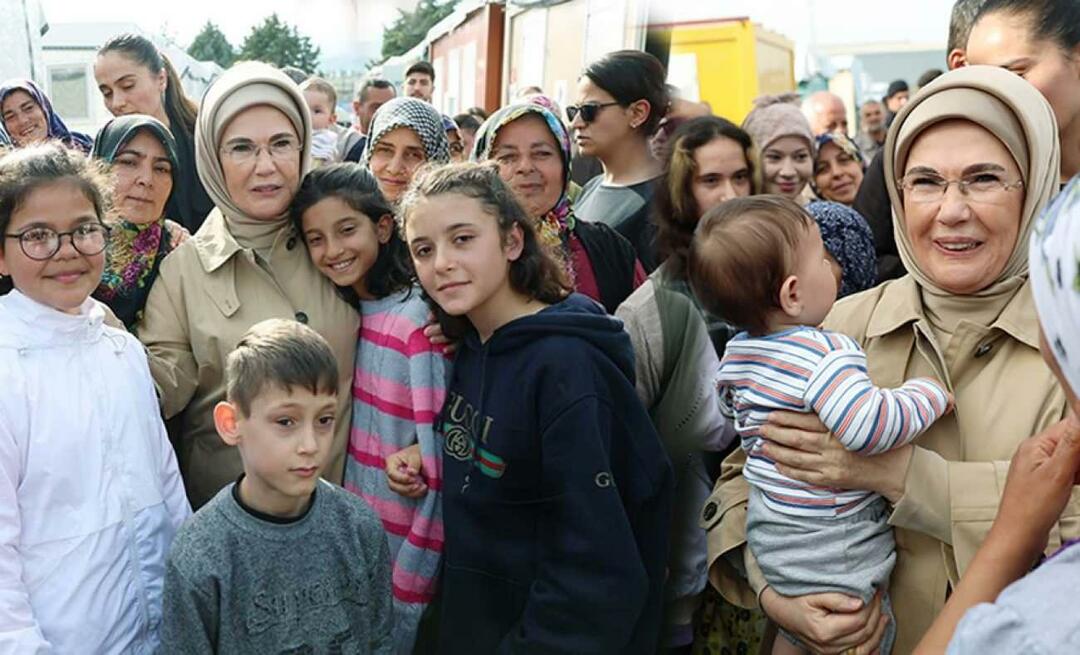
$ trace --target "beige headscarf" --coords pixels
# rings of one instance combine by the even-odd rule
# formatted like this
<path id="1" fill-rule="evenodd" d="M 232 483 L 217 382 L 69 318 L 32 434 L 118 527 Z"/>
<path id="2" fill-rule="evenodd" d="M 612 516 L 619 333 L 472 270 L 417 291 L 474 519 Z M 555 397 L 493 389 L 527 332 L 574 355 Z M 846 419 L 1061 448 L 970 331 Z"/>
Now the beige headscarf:
<path id="1" fill-rule="evenodd" d="M 278 233 L 289 224 L 287 212 L 273 220 L 260 220 L 248 216 L 236 206 L 228 193 L 219 155 L 221 137 L 229 122 L 244 110 L 260 105 L 268 105 L 282 112 L 292 123 L 302 143 L 300 176 L 301 180 L 310 169 L 311 121 L 309 110 L 303 96 L 294 82 L 277 68 L 261 62 L 245 62 L 232 67 L 213 83 L 202 100 L 195 132 L 196 165 L 199 177 L 209 196 L 223 216 L 231 234 L 242 247 L 265 251 L 271 248 Z"/>
<path id="2" fill-rule="evenodd" d="M 897 115 L 888 133 L 884 149 L 885 180 L 892 206 L 894 233 L 901 260 L 920 287 L 927 315 L 937 334 L 949 335 L 961 319 L 986 325 L 993 322 L 1023 284 L 1028 272 L 1028 240 L 1036 217 L 1058 188 L 1060 151 L 1055 116 L 1049 104 L 1035 88 L 1017 75 L 997 67 L 969 66 L 946 73 L 920 90 Z M 1004 269 L 990 286 L 970 296 L 958 296 L 941 289 L 927 276 L 914 256 L 906 225 L 900 188 L 896 180 L 903 175 L 911 146 L 922 132 L 933 125 L 950 119 L 963 119 L 981 126 L 996 136 L 1014 157 L 1023 178 L 1025 196 L 1017 239 Z"/>

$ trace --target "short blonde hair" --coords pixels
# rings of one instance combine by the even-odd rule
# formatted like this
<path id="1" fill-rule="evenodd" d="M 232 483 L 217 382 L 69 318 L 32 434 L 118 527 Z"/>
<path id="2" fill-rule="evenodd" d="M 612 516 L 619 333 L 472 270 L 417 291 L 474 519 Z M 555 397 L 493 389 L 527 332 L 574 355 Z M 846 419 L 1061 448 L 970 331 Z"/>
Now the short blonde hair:
<path id="1" fill-rule="evenodd" d="M 337 96 L 336 89 L 326 80 L 320 77 L 312 76 L 305 80 L 299 87 L 302 92 L 310 90 L 324 94 L 329 99 L 331 107 L 331 112 L 335 111 L 337 103 Z"/>
<path id="2" fill-rule="evenodd" d="M 779 307 L 779 292 L 784 281 L 796 269 L 798 244 L 815 224 L 813 218 L 795 202 L 785 197 L 774 195 L 766 195 L 731 199 L 710 210 L 701 220 L 690 247 L 688 273 L 693 292 L 707 310 L 756 335 L 766 333 L 769 313 Z"/>

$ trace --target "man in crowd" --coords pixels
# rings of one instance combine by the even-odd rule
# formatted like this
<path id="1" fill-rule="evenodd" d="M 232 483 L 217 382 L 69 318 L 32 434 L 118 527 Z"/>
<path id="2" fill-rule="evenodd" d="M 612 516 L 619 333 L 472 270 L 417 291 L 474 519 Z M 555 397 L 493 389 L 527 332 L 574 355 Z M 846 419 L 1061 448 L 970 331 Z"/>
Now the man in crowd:
<path id="1" fill-rule="evenodd" d="M 352 102 L 355 118 L 352 129 L 345 133 L 339 142 L 339 149 L 342 161 L 359 162 L 366 143 L 366 135 L 375 112 L 384 104 L 396 96 L 394 85 L 385 79 L 373 78 L 365 81 L 357 93 L 356 99 Z"/>
<path id="2" fill-rule="evenodd" d="M 828 91 L 819 91 L 807 96 L 802 105 L 802 111 L 810 125 L 811 131 L 815 136 L 827 133 L 842 132 L 845 136 L 848 135 L 848 123 L 845 106 L 841 98 L 835 94 Z"/>
<path id="3" fill-rule="evenodd" d="M 880 101 L 870 100 L 863 104 L 860 110 L 860 130 L 856 143 L 868 162 L 879 152 L 885 141 L 887 131 L 885 121 L 884 107 Z"/>
<path id="4" fill-rule="evenodd" d="M 891 125 L 892 121 L 903 106 L 907 104 L 910 94 L 908 83 L 904 80 L 901 79 L 892 81 L 888 86 L 886 94 L 883 99 L 888 113 L 886 121 L 886 126 Z"/>
<path id="5" fill-rule="evenodd" d="M 407 69 L 404 87 L 405 96 L 417 98 L 431 104 L 433 94 L 435 78 L 435 71 L 431 64 L 423 60 L 414 64 Z"/>

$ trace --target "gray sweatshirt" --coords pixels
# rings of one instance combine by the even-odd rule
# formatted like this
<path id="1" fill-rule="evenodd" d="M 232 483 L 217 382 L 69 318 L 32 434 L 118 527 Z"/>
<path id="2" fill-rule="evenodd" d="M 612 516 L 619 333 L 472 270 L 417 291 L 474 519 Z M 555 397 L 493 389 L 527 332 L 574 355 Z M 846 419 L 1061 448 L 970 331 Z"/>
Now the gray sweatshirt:
<path id="1" fill-rule="evenodd" d="M 365 654 L 391 652 L 391 581 L 387 542 L 380 520 L 364 501 L 325 481 L 319 484 L 307 514 L 292 523 L 275 523 L 255 517 L 239 504 L 233 493 L 234 484 L 225 488 L 181 527 L 168 558 L 164 585 L 162 653 L 204 654 L 213 652 L 235 654 Z"/>

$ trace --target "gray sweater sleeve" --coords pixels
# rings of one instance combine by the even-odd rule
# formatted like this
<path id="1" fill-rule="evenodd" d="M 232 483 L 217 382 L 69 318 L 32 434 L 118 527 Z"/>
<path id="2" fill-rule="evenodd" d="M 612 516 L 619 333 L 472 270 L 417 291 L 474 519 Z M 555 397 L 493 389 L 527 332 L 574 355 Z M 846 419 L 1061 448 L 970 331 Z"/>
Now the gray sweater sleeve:
<path id="1" fill-rule="evenodd" d="M 190 582 L 183 572 L 171 560 L 167 563 L 163 595 L 163 620 L 160 652 L 164 655 L 198 655 L 217 652 L 216 633 L 219 619 L 217 600 Z"/>
<path id="2" fill-rule="evenodd" d="M 373 622 L 372 652 L 378 655 L 391 655 L 393 651 L 393 614 L 391 568 L 387 540 L 382 538 L 381 525 L 379 531 L 374 533 L 375 539 L 369 540 L 369 553 L 372 564 L 370 576 L 370 584 Z"/>

